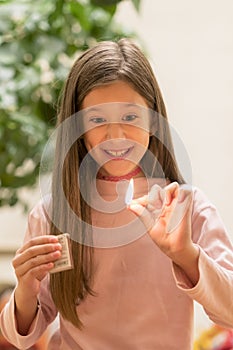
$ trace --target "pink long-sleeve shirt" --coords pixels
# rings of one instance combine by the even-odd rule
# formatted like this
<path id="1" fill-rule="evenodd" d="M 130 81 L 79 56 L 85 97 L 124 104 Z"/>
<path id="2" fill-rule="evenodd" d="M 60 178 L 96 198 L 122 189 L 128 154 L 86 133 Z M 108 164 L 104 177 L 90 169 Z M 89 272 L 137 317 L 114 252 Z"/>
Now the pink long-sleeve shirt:
<path id="1" fill-rule="evenodd" d="M 144 233 L 140 221 L 122 205 L 122 210 L 115 209 L 108 213 L 98 209 L 98 197 L 96 193 L 92 195 L 93 213 L 93 226 L 105 227 L 103 236 L 98 230 L 93 240 L 97 242 L 94 251 L 95 272 L 93 286 L 95 296 L 89 295 L 77 306 L 77 311 L 84 326 L 82 330 L 77 329 L 69 322 L 60 316 L 60 327 L 56 334 L 52 336 L 48 346 L 49 350 L 191 350 L 193 341 L 193 299 L 202 304 L 206 312 L 213 321 L 225 327 L 233 327 L 233 249 L 223 224 L 215 208 L 197 188 L 193 188 L 192 238 L 200 251 L 198 264 L 199 270 L 199 282 L 193 287 L 185 274 L 167 256 L 163 254 L 152 240 L 148 233 Z M 40 307 L 26 337 L 18 334 L 14 306 L 14 294 L 1 314 L 0 323 L 3 334 L 10 342 L 20 349 L 26 349 L 33 344 L 58 314 L 49 291 L 49 276 L 42 281 L 39 297 Z M 30 214 L 25 241 L 49 231 L 43 204 L 39 203 Z M 116 183 L 98 180 L 97 186 L 100 194 L 107 202 L 116 199 Z M 135 198 L 148 193 L 148 183 L 144 178 L 137 178 L 135 182 Z M 119 203 L 123 203 L 127 183 L 117 187 Z M 149 187 L 158 181 L 150 180 Z M 128 229 L 127 223 L 136 220 Z M 112 202 L 108 202 L 106 208 L 110 208 Z M 121 230 L 125 225 L 127 229 Z"/>

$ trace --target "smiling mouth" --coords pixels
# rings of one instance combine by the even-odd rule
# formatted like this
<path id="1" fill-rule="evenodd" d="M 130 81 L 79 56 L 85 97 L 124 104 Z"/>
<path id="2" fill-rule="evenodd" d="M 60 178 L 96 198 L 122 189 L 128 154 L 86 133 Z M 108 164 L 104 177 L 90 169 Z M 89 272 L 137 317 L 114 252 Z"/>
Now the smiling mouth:
<path id="1" fill-rule="evenodd" d="M 132 148 L 133 147 L 125 149 L 119 150 L 104 150 L 104 151 L 107 155 L 113 159 L 120 159 L 124 158 L 128 155 Z"/>

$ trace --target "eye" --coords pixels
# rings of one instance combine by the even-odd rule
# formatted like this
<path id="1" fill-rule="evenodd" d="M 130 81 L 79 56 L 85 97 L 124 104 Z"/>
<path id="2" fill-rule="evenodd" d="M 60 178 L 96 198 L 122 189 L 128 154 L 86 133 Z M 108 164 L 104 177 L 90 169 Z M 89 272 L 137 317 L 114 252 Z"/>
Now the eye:
<path id="1" fill-rule="evenodd" d="M 106 122 L 106 119 L 102 117 L 93 117 L 89 119 L 89 121 L 94 123 L 97 124 L 102 124 Z"/>
<path id="2" fill-rule="evenodd" d="M 135 121 L 138 117 L 136 114 L 128 114 L 126 115 L 121 119 L 127 122 Z"/>

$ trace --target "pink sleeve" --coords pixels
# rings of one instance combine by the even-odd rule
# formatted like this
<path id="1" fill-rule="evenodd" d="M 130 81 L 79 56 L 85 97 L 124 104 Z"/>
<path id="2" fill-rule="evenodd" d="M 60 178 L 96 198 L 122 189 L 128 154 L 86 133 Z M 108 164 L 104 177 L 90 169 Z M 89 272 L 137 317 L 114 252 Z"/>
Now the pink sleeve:
<path id="1" fill-rule="evenodd" d="M 179 267 L 173 264 L 173 270 L 178 288 L 182 290 L 194 300 L 201 304 L 212 321 L 225 327 L 233 328 L 233 249 L 232 244 L 227 234 L 221 219 L 215 208 L 204 196 L 197 188 L 194 192 L 194 205 L 192 221 L 193 241 L 200 248 L 199 262 L 198 262 L 200 277 L 198 282 L 193 288 L 190 284 L 190 281 Z"/>
<path id="2" fill-rule="evenodd" d="M 12 344 L 19 348 L 26 349 L 33 345 L 43 333 L 47 327 L 55 318 L 57 314 L 57 311 L 50 294 L 49 289 L 49 281 L 48 277 L 42 281 L 41 286 L 40 294 L 38 296 L 39 303 L 38 310 L 37 314 L 30 327 L 28 334 L 25 336 L 20 335 L 17 331 L 17 323 L 15 317 L 15 313 L 14 292 L 9 301 L 3 310 L 0 316 L 0 325 L 3 336 Z M 49 233 L 48 232 L 48 227 L 44 213 L 43 208 L 41 204 L 33 209 L 29 216 L 28 225 L 24 241 L 26 241 L 35 236 Z"/>

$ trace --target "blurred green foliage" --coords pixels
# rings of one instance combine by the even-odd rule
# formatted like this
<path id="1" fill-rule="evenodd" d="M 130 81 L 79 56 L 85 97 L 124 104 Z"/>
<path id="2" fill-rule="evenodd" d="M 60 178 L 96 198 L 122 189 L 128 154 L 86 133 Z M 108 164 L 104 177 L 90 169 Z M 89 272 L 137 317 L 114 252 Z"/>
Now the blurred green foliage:
<path id="1" fill-rule="evenodd" d="M 37 182 L 39 171 L 40 158 L 45 144 L 54 126 L 56 115 L 56 104 L 62 86 L 70 68 L 77 54 L 86 49 L 97 41 L 108 39 L 118 39 L 123 36 L 133 36 L 133 33 L 116 23 L 114 16 L 120 2 L 125 0 L 41 0 L 37 1 L 25 0 L 0 1 L 0 207 L 6 205 L 14 206 L 18 202 L 26 206 L 20 194 L 20 190 L 24 187 L 33 187 Z M 140 0 L 132 0 L 134 7 L 138 12 Z"/>

